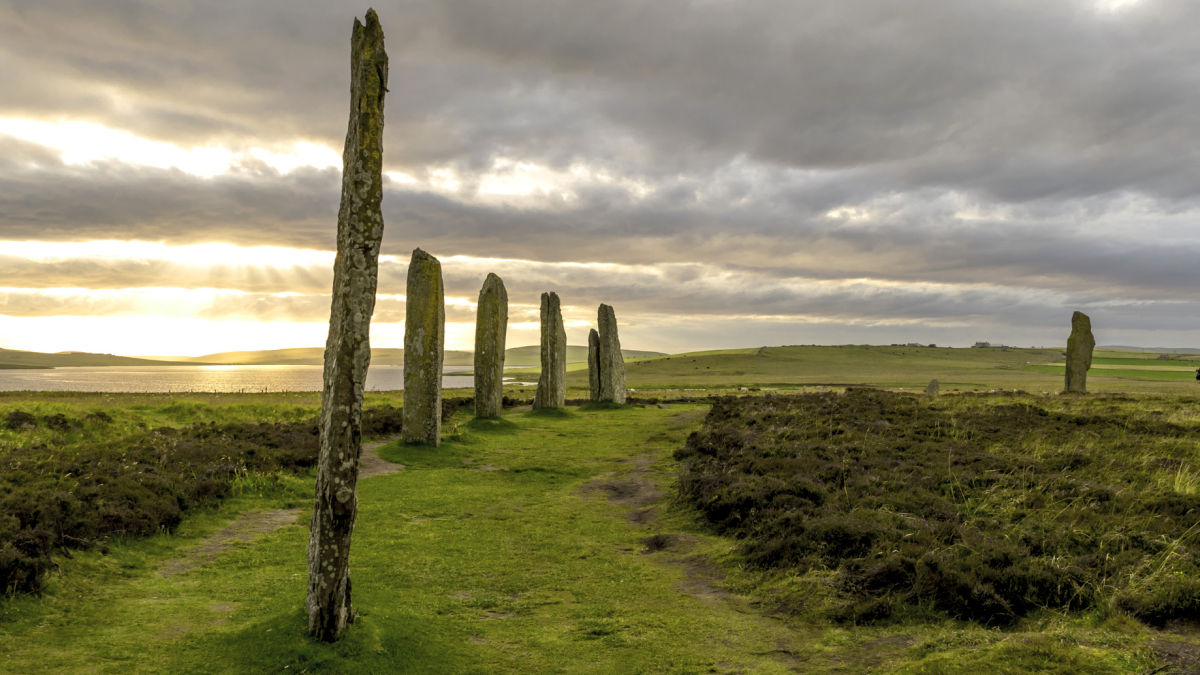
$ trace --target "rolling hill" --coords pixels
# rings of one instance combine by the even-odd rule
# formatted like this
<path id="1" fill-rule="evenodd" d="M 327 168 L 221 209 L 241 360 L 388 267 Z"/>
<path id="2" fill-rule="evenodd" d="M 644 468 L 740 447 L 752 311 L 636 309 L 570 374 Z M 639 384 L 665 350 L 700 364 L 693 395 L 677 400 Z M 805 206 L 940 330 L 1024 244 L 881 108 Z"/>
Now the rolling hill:
<path id="1" fill-rule="evenodd" d="M 141 358 L 71 351 L 55 353 L 47 353 L 13 350 L 0 348 L 0 369 L 72 367 L 172 365 L 180 365 L 179 361 L 161 361 Z"/>
<path id="2" fill-rule="evenodd" d="M 195 357 L 156 357 L 198 365 L 205 364 L 236 365 L 322 365 L 325 349 L 317 347 L 311 348 L 295 348 L 272 350 L 222 352 Z M 404 349 L 395 348 L 378 348 L 372 350 L 371 365 L 402 365 Z M 444 365 L 472 365 L 472 353 L 467 351 L 446 350 Z"/>
<path id="3" fill-rule="evenodd" d="M 521 366 L 538 367 L 540 363 L 540 347 L 535 345 L 505 349 L 505 366 Z M 567 350 L 567 363 L 587 363 L 587 346 L 572 346 L 568 345 Z M 628 360 L 663 356 L 667 356 L 667 353 L 640 350 L 622 349 L 623 359 Z"/>
<path id="4" fill-rule="evenodd" d="M 45 353 L 0 349 L 0 369 L 93 366 L 234 365 L 322 365 L 324 348 L 312 347 L 271 350 L 220 352 L 196 357 L 184 356 L 160 356 L 134 357 L 78 352 Z M 537 367 L 539 363 L 539 347 L 535 345 L 506 349 L 506 364 Z M 371 365 L 403 365 L 403 348 L 379 348 L 372 350 Z M 446 350 L 443 363 L 448 366 L 473 366 L 473 352 L 462 350 Z M 587 348 L 580 346 L 568 346 L 568 363 L 587 363 Z M 667 355 L 659 352 L 635 350 L 621 350 L 626 360 Z"/>

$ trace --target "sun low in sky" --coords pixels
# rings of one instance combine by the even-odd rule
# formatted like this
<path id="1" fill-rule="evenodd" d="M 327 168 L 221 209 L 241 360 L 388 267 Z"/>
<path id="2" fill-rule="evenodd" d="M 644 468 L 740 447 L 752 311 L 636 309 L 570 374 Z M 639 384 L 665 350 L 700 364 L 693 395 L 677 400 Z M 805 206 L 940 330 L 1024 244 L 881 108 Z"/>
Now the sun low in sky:
<path id="1" fill-rule="evenodd" d="M 443 2 L 418 0 L 377 7 L 392 57 L 385 140 L 384 246 L 372 344 L 396 348 L 402 344 L 406 261 L 417 246 L 441 258 L 446 282 L 448 348 L 471 349 L 476 295 L 488 271 L 504 277 L 511 300 L 509 345 L 535 344 L 540 292 L 559 292 L 572 344 L 583 344 L 600 302 L 614 305 L 627 346 L 665 351 L 809 343 L 1063 344 L 1072 310 L 1088 312 L 1101 344 L 1195 347 L 1200 331 L 1195 272 L 1200 255 L 1200 134 L 1195 42 L 1200 16 L 1196 3 L 1153 0 L 754 2 Z M 321 345 L 325 340 L 348 96 L 349 35 L 354 13 L 329 3 L 268 1 L 221 7 L 202 2 L 79 3 L 17 0 L 0 6 L 0 90 L 0 348 L 175 355 Z"/>

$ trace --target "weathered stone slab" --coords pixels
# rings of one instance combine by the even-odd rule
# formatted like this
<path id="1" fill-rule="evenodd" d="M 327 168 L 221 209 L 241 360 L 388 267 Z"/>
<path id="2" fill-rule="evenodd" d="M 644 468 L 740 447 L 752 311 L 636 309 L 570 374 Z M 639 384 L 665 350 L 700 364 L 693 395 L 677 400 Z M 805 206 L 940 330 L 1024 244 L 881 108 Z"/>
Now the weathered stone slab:
<path id="1" fill-rule="evenodd" d="M 422 443 L 435 446 L 440 445 L 442 378 L 444 351 L 444 294 L 440 263 L 436 258 L 418 248 L 413 251 L 407 275 L 405 336 L 404 343 L 404 401 L 402 417 L 402 439 L 408 443 Z"/>
<path id="2" fill-rule="evenodd" d="M 351 45 L 351 106 L 345 148 L 329 332 L 324 357 L 323 387 L 319 425 L 320 444 L 313 515 L 307 552 L 308 580 L 306 603 L 309 633 L 322 641 L 336 641 L 354 617 L 350 596 L 349 551 L 357 509 L 356 486 L 361 445 L 361 418 L 364 386 L 370 357 L 369 324 L 375 301 L 379 250 L 384 225 L 381 210 L 382 186 L 382 140 L 384 99 L 387 88 L 388 60 L 377 14 L 372 10 L 365 15 L 366 26 L 355 19 Z"/>
<path id="3" fill-rule="evenodd" d="M 565 403 L 566 336 L 561 313 L 560 300 L 555 292 L 542 293 L 540 310 L 541 330 L 540 355 L 541 359 L 541 371 L 532 408 L 553 408 L 562 407 Z"/>
<path id="4" fill-rule="evenodd" d="M 598 332 L 594 329 L 589 330 L 588 351 L 589 391 L 589 401 L 600 401 L 600 372 L 599 349 L 599 337 Z"/>
<path id="5" fill-rule="evenodd" d="M 1091 330 L 1090 317 L 1077 311 L 1072 314 L 1072 331 L 1068 339 L 1066 357 L 1065 391 L 1069 393 L 1086 393 L 1086 374 L 1091 365 L 1095 340 Z"/>
<path id="6" fill-rule="evenodd" d="M 626 398 L 625 369 L 619 339 L 615 314 L 612 307 L 601 303 L 598 312 L 598 329 L 599 347 L 598 351 L 599 375 L 599 400 L 621 404 L 625 404 Z"/>
<path id="7" fill-rule="evenodd" d="M 940 386 L 939 381 L 935 378 L 929 382 L 925 390 L 926 397 L 937 398 L 940 394 Z"/>
<path id="8" fill-rule="evenodd" d="M 502 278 L 489 272 L 480 292 L 477 307 L 474 362 L 475 415 L 481 418 L 499 417 L 502 412 L 503 376 L 508 308 L 508 298 Z"/>

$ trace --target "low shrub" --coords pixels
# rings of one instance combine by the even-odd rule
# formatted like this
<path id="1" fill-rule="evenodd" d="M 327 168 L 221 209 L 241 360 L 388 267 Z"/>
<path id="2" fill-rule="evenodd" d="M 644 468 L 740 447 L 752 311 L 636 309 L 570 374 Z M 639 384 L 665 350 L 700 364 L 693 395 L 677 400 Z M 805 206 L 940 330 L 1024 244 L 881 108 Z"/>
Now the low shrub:
<path id="1" fill-rule="evenodd" d="M 904 606 L 932 607 L 953 617 L 1002 626 L 1041 608 L 1081 609 L 1116 598 L 1115 605 L 1152 623 L 1199 616 L 1200 586 L 1177 580 L 1200 577 L 1200 548 L 1190 534 L 1200 512 L 1200 496 L 1163 487 L 1161 458 L 1147 458 L 1143 452 L 1177 452 L 1172 468 L 1198 460 L 1200 430 L 1149 418 L 1131 404 L 1098 416 L 1089 412 L 1097 400 L 1053 400 L 1054 405 L 1085 407 L 1084 411 L 1055 411 L 1010 397 L 944 397 L 937 401 L 883 391 L 859 389 L 840 393 L 724 399 L 715 403 L 704 424 L 675 455 L 680 462 L 679 494 L 719 531 L 739 538 L 748 564 L 764 568 L 835 570 L 840 603 L 829 610 L 833 618 L 858 622 L 882 621 Z M 1148 572 L 1177 575 L 1171 588 L 1144 581 Z"/>
<path id="2" fill-rule="evenodd" d="M 40 591 L 45 573 L 54 566 L 54 551 L 103 547 L 113 537 L 144 536 L 175 529 L 188 509 L 230 495 L 234 481 L 250 473 L 303 472 L 315 465 L 320 447 L 316 418 L 301 422 L 276 423 L 196 424 L 181 428 L 164 427 L 115 440 L 59 448 L 36 444 L 5 451 L 0 458 L 0 588 L 5 594 Z M 399 432 L 401 408 L 386 406 L 364 410 L 364 435 L 375 436 Z M 72 420 L 56 414 L 45 419 L 44 424 L 72 426 Z M 5 422 L 10 423 L 25 424 L 26 418 L 11 412 Z M 98 419 L 110 418 L 106 413 L 96 412 Z"/>

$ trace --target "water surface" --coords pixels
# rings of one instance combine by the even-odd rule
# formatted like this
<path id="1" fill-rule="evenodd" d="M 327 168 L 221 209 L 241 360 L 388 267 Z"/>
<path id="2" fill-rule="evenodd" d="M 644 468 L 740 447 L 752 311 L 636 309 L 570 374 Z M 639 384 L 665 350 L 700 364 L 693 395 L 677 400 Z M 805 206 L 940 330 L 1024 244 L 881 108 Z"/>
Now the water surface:
<path id="1" fill-rule="evenodd" d="M 0 369 L 0 391 L 61 391 L 162 393 L 171 392 L 251 392 L 318 391 L 322 388 L 323 367 L 318 365 L 237 365 L 189 366 L 142 366 L 68 367 L 49 369 Z M 403 367 L 382 365 L 369 367 L 366 388 L 372 391 L 403 389 Z M 453 374 L 471 370 L 462 366 L 444 368 L 443 388 L 473 387 L 473 377 Z"/>

